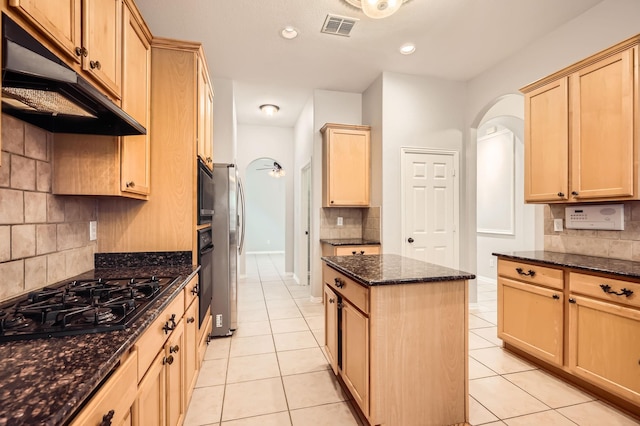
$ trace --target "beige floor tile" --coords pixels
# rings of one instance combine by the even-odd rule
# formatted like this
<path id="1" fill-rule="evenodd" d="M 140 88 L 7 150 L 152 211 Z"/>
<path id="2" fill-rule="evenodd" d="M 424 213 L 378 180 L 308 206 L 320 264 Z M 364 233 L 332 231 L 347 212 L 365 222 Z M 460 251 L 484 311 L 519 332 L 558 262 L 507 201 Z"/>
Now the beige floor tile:
<path id="1" fill-rule="evenodd" d="M 290 299 L 281 299 L 269 300 L 265 301 L 266 304 L 268 309 L 277 308 L 295 308 L 299 306 L 296 303 L 293 299 L 289 298 Z"/>
<path id="2" fill-rule="evenodd" d="M 469 365 L 469 380 L 485 377 L 496 376 L 497 373 L 471 357 L 468 357 Z"/>
<path id="3" fill-rule="evenodd" d="M 473 425 L 480 425 L 500 420 L 488 410 L 472 397 L 469 397 L 469 422 Z"/>
<path id="4" fill-rule="evenodd" d="M 496 291 L 479 291 L 477 295 L 477 298 L 478 302 L 490 301 L 497 300 L 497 295 Z"/>
<path id="5" fill-rule="evenodd" d="M 493 324 L 479 317 L 474 314 L 469 314 L 469 329 L 485 328 L 490 327 L 495 327 L 495 324 Z"/>
<path id="6" fill-rule="evenodd" d="M 262 336 L 240 337 L 233 337 L 231 342 L 230 357 L 244 356 L 275 352 L 275 349 L 273 343 L 273 339 L 271 335 L 264 335 Z"/>
<path id="7" fill-rule="evenodd" d="M 485 301 L 479 301 L 478 304 L 483 307 L 486 308 L 487 308 L 488 311 L 497 311 L 497 300 L 487 300 Z"/>
<path id="8" fill-rule="evenodd" d="M 497 327 L 493 327 L 483 328 L 478 328 L 470 331 L 470 333 L 473 333 L 479 336 L 492 343 L 496 346 L 502 347 L 503 341 L 497 337 Z"/>
<path id="9" fill-rule="evenodd" d="M 222 426 L 290 426 L 291 424 L 289 412 L 286 411 L 282 412 L 236 420 L 224 422 L 223 421 Z"/>
<path id="10" fill-rule="evenodd" d="M 224 385 L 225 383 L 227 371 L 227 358 L 221 359 L 203 360 L 196 384 L 196 388 L 218 385 Z"/>
<path id="11" fill-rule="evenodd" d="M 469 383 L 469 394 L 500 419 L 504 419 L 549 410 L 549 407 L 500 376 L 496 376 L 470 380 Z"/>
<path id="12" fill-rule="evenodd" d="M 353 412 L 351 406 L 346 402 L 338 402 L 340 403 L 329 404 L 307 408 L 300 409 L 291 411 L 292 422 L 293 426 L 359 426 L 360 424 L 357 419 L 357 415 Z"/>
<path id="13" fill-rule="evenodd" d="M 244 322 L 238 323 L 238 327 L 234 332 L 234 337 L 247 337 L 254 336 L 271 334 L 270 322 L 266 321 L 259 321 L 257 322 Z"/>
<path id="14" fill-rule="evenodd" d="M 239 289 L 238 294 L 238 301 L 242 300 L 243 302 L 258 301 L 264 301 L 264 296 L 260 287 L 255 288 L 250 290 L 246 289 L 244 291 Z"/>
<path id="15" fill-rule="evenodd" d="M 298 287 L 288 287 L 291 296 L 295 298 L 304 297 L 309 295 L 309 288 L 306 286 L 302 286 Z"/>
<path id="16" fill-rule="evenodd" d="M 244 300 L 238 300 L 238 305 L 237 307 L 239 312 L 245 311 L 256 310 L 260 310 L 265 308 L 265 303 L 263 299 L 262 298 L 259 300 L 248 301 Z"/>
<path id="17" fill-rule="evenodd" d="M 551 410 L 542 412 L 503 420 L 508 426 L 532 426 L 536 425 L 553 426 L 575 426 L 575 423 L 573 422 L 554 410 Z"/>
<path id="18" fill-rule="evenodd" d="M 495 344 L 485 339 L 470 331 L 468 336 L 468 340 L 469 350 L 471 350 L 491 347 L 495 346 Z"/>
<path id="19" fill-rule="evenodd" d="M 265 354 L 253 355 L 229 358 L 229 363 L 227 375 L 227 383 L 233 383 L 277 377 L 281 376 L 277 358 L 275 353 L 269 353 Z"/>
<path id="20" fill-rule="evenodd" d="M 315 306 L 319 304 L 322 305 L 322 303 L 321 299 L 318 301 L 308 296 L 304 297 L 298 298 L 294 298 L 295 303 L 300 307 L 305 306 Z"/>
<path id="21" fill-rule="evenodd" d="M 204 358 L 205 360 L 216 359 L 224 359 L 228 358 L 229 354 L 229 350 L 231 342 L 231 337 L 225 337 L 223 338 L 216 338 L 211 340 L 207 346 Z"/>
<path id="22" fill-rule="evenodd" d="M 563 408 L 556 409 L 558 412 L 581 426 L 638 426 L 640 423 L 616 410 L 600 401 L 594 401 Z"/>
<path id="23" fill-rule="evenodd" d="M 269 319 L 273 320 L 276 319 L 300 318 L 303 316 L 302 315 L 298 307 L 296 305 L 295 307 L 283 308 L 268 308 Z"/>
<path id="24" fill-rule="evenodd" d="M 309 330 L 307 323 L 303 318 L 294 318 L 292 319 L 286 319 L 272 320 L 271 323 L 272 332 L 275 334 L 280 333 L 284 333 L 301 331 L 305 331 Z"/>
<path id="25" fill-rule="evenodd" d="M 479 312 L 486 312 L 495 311 L 495 309 L 486 306 L 482 303 L 470 303 L 469 306 L 469 313 L 475 314 Z"/>
<path id="26" fill-rule="evenodd" d="M 266 379 L 247 382 L 230 384 L 226 384 L 222 416 L 222 421 L 232 420 L 261 415 L 275 413 L 287 410 L 287 405 L 281 379 L 279 378 Z"/>
<path id="27" fill-rule="evenodd" d="M 324 346 L 325 342 L 324 341 L 325 337 L 325 333 L 324 329 L 319 329 L 321 330 L 311 330 L 317 342 L 320 347 Z"/>
<path id="28" fill-rule="evenodd" d="M 549 406 L 553 408 L 563 407 L 582 403 L 594 400 L 594 398 L 587 394 L 541 370 L 532 370 L 523 372 L 505 375 L 504 378 L 508 380 Z"/>
<path id="29" fill-rule="evenodd" d="M 307 317 L 316 316 L 323 316 L 324 314 L 324 307 L 321 303 L 317 303 L 317 304 L 311 306 L 307 305 L 300 306 L 300 310 L 303 315 L 303 316 Z"/>
<path id="30" fill-rule="evenodd" d="M 284 376 L 325 370 L 331 367 L 330 366 L 322 351 L 319 347 L 304 349 L 280 352 L 277 353 L 281 374 Z"/>
<path id="31" fill-rule="evenodd" d="M 272 273 L 268 273 L 264 275 L 261 272 L 260 277 L 260 278 L 263 284 L 268 283 L 283 283 L 282 278 L 277 272 L 278 271 L 273 271 Z"/>
<path id="32" fill-rule="evenodd" d="M 480 312 L 475 314 L 474 315 L 489 322 L 494 325 L 497 325 L 497 311 L 488 311 L 484 312 Z"/>
<path id="33" fill-rule="evenodd" d="M 324 316 L 308 316 L 310 317 L 305 317 L 305 319 L 308 325 L 311 330 L 317 330 L 324 329 L 325 324 L 324 323 Z"/>
<path id="34" fill-rule="evenodd" d="M 311 331 L 303 331 L 301 332 L 285 333 L 273 335 L 276 351 L 285 351 L 308 348 L 318 347 L 318 344 L 314 336 Z"/>
<path id="35" fill-rule="evenodd" d="M 221 418 L 222 406 L 225 386 L 217 386 L 202 388 L 198 388 L 194 389 L 191 400 L 187 409 L 184 424 L 186 426 L 196 426 L 213 424 L 217 424 Z"/>
<path id="36" fill-rule="evenodd" d="M 261 309 L 251 310 L 240 310 L 238 313 L 238 322 L 251 322 L 268 321 L 269 318 L 267 312 L 266 307 Z"/>
<path id="37" fill-rule="evenodd" d="M 470 356 L 499 374 L 506 374 L 530 370 L 536 369 L 536 367 L 518 358 L 499 347 L 491 347 L 493 348 L 488 348 L 472 350 L 469 351 Z"/>
<path id="38" fill-rule="evenodd" d="M 326 370 L 326 371 L 303 374 L 282 377 L 290 410 L 343 401 L 347 399 L 332 371 Z"/>

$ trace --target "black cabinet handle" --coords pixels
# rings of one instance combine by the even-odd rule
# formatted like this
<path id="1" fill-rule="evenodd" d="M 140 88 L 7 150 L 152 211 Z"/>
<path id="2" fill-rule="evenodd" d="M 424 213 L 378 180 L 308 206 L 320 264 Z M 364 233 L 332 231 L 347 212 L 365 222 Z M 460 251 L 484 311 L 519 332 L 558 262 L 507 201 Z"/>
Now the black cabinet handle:
<path id="1" fill-rule="evenodd" d="M 334 298 L 330 298 L 329 301 L 329 303 L 335 303 L 335 299 Z"/>
<path id="2" fill-rule="evenodd" d="M 197 283 L 191 291 L 192 296 L 193 295 L 197 295 L 199 291 L 199 286 Z"/>
<path id="3" fill-rule="evenodd" d="M 571 194 L 573 196 L 577 196 L 580 194 L 576 191 L 572 191 Z"/>
<path id="4" fill-rule="evenodd" d="M 112 420 L 115 413 L 113 409 L 103 416 L 102 420 L 99 425 L 100 426 L 111 426 L 112 424 Z"/>
<path id="5" fill-rule="evenodd" d="M 167 334 L 171 331 L 175 329 L 177 325 L 175 321 L 175 314 L 172 314 L 171 318 L 167 321 L 163 327 L 165 334 Z M 173 324 L 169 324 L 170 321 Z"/>
<path id="6" fill-rule="evenodd" d="M 352 251 L 352 255 L 356 255 L 356 251 Z"/>
<path id="7" fill-rule="evenodd" d="M 334 280 L 336 287 L 340 288 L 344 287 L 345 284 L 343 280 L 342 280 L 338 277 L 337 276 Z"/>
<path id="8" fill-rule="evenodd" d="M 193 323 L 195 322 L 195 318 L 194 317 L 190 317 L 186 319 L 187 323 Z"/>
<path id="9" fill-rule="evenodd" d="M 516 271 L 519 275 L 526 276 L 534 277 L 536 273 L 534 270 L 529 269 L 528 272 L 524 272 L 522 268 L 516 268 Z"/>
<path id="10" fill-rule="evenodd" d="M 171 353 L 175 353 L 179 352 L 180 349 L 178 345 L 173 345 L 175 346 L 170 346 L 169 351 Z"/>
<path id="11" fill-rule="evenodd" d="M 101 68 L 101 63 L 98 61 L 90 61 L 90 68 L 92 69 L 96 69 L 100 70 Z"/>
<path id="12" fill-rule="evenodd" d="M 616 292 L 615 290 L 611 290 L 610 286 L 606 284 L 601 284 L 600 287 L 602 289 L 604 293 L 618 295 L 616 296 L 620 296 L 624 295 L 625 297 L 629 297 L 634 293 L 633 290 L 625 289 L 627 288 L 622 288 L 620 292 Z"/>
<path id="13" fill-rule="evenodd" d="M 557 195 L 557 196 L 562 198 L 563 197 L 566 195 L 562 192 L 558 192 Z"/>
<path id="14" fill-rule="evenodd" d="M 86 48 L 82 47 L 76 47 L 75 50 L 76 55 L 79 56 L 85 57 L 88 55 L 88 51 Z"/>
<path id="15" fill-rule="evenodd" d="M 168 355 L 170 356 L 164 358 L 163 360 L 163 364 L 167 364 L 171 365 L 174 361 L 174 357 L 172 355 Z"/>
<path id="16" fill-rule="evenodd" d="M 560 299 L 560 296 L 556 294 L 553 294 L 552 298 L 556 300 Z"/>
<path id="17" fill-rule="evenodd" d="M 570 298 L 568 299 L 569 303 L 575 304 L 576 302 L 577 301 L 573 298 Z"/>
<path id="18" fill-rule="evenodd" d="M 406 240 L 410 243 L 413 243 L 414 241 L 414 239 L 410 237 Z"/>
<path id="19" fill-rule="evenodd" d="M 364 255 L 365 251 L 363 250 L 361 250 L 360 253 L 360 255 Z"/>

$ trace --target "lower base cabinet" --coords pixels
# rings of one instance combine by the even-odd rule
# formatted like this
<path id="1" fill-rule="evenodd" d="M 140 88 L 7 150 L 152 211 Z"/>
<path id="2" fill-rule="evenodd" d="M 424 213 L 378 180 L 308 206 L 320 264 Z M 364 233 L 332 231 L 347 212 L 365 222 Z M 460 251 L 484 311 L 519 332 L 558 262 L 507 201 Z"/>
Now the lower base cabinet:
<path id="1" fill-rule="evenodd" d="M 343 301 L 341 309 L 342 329 L 342 337 L 341 341 L 342 345 L 341 369 L 343 381 L 351 393 L 354 399 L 361 408 L 364 413 L 368 415 L 369 411 L 369 320 L 367 316 L 352 305 L 347 301 Z"/>
<path id="2" fill-rule="evenodd" d="M 160 352 L 152 362 L 144 377 L 138 386 L 138 395 L 133 410 L 133 415 L 136 425 L 166 425 L 166 380 L 165 357 L 164 352 Z"/>

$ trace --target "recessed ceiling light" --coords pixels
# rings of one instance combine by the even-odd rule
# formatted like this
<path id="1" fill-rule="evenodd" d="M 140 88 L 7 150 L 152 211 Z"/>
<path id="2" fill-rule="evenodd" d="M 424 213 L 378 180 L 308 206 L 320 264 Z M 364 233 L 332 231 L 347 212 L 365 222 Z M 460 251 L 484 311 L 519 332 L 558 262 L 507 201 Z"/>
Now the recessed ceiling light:
<path id="1" fill-rule="evenodd" d="M 409 55 L 415 52 L 416 48 L 414 44 L 410 43 L 405 43 L 407 44 L 402 45 L 400 49 L 400 53 L 404 55 Z"/>
<path id="2" fill-rule="evenodd" d="M 288 39 L 293 39 L 297 37 L 298 35 L 298 31 L 294 28 L 292 26 L 288 26 L 283 29 L 282 28 L 281 34 L 283 38 Z"/>
<path id="3" fill-rule="evenodd" d="M 266 115 L 268 116 L 272 116 L 276 114 L 279 110 L 279 106 L 272 104 L 264 104 L 259 107 L 262 112 Z"/>

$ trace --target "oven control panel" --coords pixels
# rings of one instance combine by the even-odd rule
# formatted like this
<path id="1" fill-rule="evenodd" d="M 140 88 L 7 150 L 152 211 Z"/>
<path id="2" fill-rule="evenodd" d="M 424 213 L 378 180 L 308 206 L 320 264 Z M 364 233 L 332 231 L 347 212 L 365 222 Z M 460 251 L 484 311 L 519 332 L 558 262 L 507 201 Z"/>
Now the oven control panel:
<path id="1" fill-rule="evenodd" d="M 605 205 L 589 205 L 566 207 L 565 212 L 565 216 L 566 228 L 571 229 L 611 230 L 624 230 L 624 204 L 609 204 Z"/>

